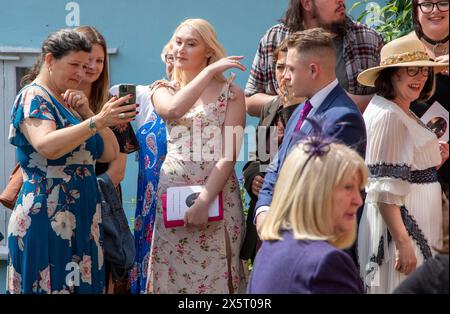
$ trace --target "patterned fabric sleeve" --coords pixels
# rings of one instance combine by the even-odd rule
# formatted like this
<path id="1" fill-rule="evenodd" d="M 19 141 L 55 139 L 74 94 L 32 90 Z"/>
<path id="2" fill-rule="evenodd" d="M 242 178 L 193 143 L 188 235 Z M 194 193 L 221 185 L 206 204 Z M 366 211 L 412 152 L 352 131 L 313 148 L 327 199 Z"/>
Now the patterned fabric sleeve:
<path id="1" fill-rule="evenodd" d="M 380 65 L 380 53 L 384 43 L 380 34 L 371 28 L 364 24 L 347 19 L 348 30 L 346 35 L 344 38 L 344 59 L 346 63 L 347 74 L 349 82 L 349 87 L 348 92 L 357 95 L 367 95 L 375 93 L 375 88 L 364 86 L 360 84 L 357 80 L 358 75 L 364 70 Z"/>
<path id="2" fill-rule="evenodd" d="M 366 154 L 366 162 L 370 171 L 370 175 L 366 189 L 367 195 L 366 202 L 372 203 L 377 202 L 402 206 L 404 203 L 404 197 L 410 192 L 411 170 L 411 166 L 413 159 L 414 144 L 409 131 L 395 112 L 385 112 L 376 118 L 368 127 L 368 142 Z"/>
<path id="3" fill-rule="evenodd" d="M 265 93 L 271 95 L 276 95 L 278 86 L 275 76 L 273 53 L 277 47 L 288 35 L 288 31 L 282 24 L 278 24 L 268 30 L 265 35 L 261 38 L 253 63 L 251 69 L 249 78 L 245 88 L 245 96 L 249 97 L 257 93 Z"/>
<path id="4" fill-rule="evenodd" d="M 46 93 L 40 88 L 36 86 L 30 86 L 23 89 L 23 91 L 17 96 L 11 112 L 10 129 L 9 139 L 11 144 L 17 146 L 30 145 L 20 130 L 20 125 L 25 119 L 30 118 L 55 121 L 57 116 L 54 106 Z"/>
<path id="5" fill-rule="evenodd" d="M 174 93 L 180 89 L 180 86 L 178 82 L 176 81 L 168 81 L 164 79 L 156 81 L 149 87 L 150 89 L 150 98 L 151 98 L 158 88 L 165 87 L 171 92 L 174 94 Z"/>

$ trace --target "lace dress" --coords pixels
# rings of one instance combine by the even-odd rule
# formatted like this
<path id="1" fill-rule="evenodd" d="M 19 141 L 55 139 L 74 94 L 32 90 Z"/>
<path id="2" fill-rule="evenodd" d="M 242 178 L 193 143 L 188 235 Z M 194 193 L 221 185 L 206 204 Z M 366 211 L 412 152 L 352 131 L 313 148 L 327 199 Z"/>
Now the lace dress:
<path id="1" fill-rule="evenodd" d="M 418 267 L 426 260 L 432 257 L 432 247 L 440 247 L 442 218 L 441 187 L 437 180 L 436 168 L 441 162 L 438 140 L 430 130 L 416 118 L 410 117 L 395 104 L 379 96 L 375 96 L 367 108 L 363 115 L 366 125 L 368 137 L 366 156 L 366 160 L 371 174 L 366 189 L 367 195 L 363 214 L 360 224 L 358 238 L 358 249 L 361 275 L 368 289 L 368 293 L 391 293 L 406 276 L 395 270 L 396 252 L 395 244 L 379 211 L 379 203 L 398 205 L 401 209 L 402 219 L 412 242 L 416 257 Z"/>
<path id="2" fill-rule="evenodd" d="M 217 153 L 217 149 L 221 144 L 221 136 L 212 136 L 208 130 L 222 130 L 224 123 L 229 96 L 229 89 L 231 82 L 225 84 L 216 102 L 191 108 L 183 117 L 175 121 L 167 121 L 167 155 L 161 170 L 158 191 L 158 201 L 148 274 L 147 293 L 192 293 L 196 294 L 207 293 L 229 293 L 229 277 L 235 293 L 244 293 L 246 288 L 242 264 L 239 258 L 239 254 L 245 231 L 243 211 L 238 182 L 234 171 L 231 175 L 222 191 L 224 220 L 216 222 L 209 222 L 205 230 L 181 227 L 168 229 L 164 226 L 161 203 L 161 194 L 165 192 L 169 186 L 204 185 L 216 164 L 217 158 L 205 158 L 204 154 Z M 228 271 L 226 247 L 226 238 L 228 238 L 231 248 L 231 275 Z M 196 155 L 194 146 L 199 144 L 201 138 L 202 157 Z M 186 139 L 179 131 L 183 129 L 188 130 Z M 194 133 L 198 130 L 203 130 L 203 136 Z"/>

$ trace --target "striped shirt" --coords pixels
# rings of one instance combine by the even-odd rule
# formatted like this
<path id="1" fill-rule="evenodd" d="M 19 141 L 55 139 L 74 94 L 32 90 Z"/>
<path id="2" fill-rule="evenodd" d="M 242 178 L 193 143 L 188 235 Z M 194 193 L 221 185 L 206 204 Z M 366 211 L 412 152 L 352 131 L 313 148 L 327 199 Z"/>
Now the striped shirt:
<path id="1" fill-rule="evenodd" d="M 373 88 L 360 85 L 357 81 L 357 77 L 363 70 L 380 65 L 380 52 L 383 45 L 383 39 L 376 31 L 361 23 L 355 22 L 348 18 L 347 21 L 347 31 L 343 38 L 343 58 L 345 63 L 348 80 L 348 92 L 357 95 L 366 95 L 375 93 Z M 269 29 L 260 41 L 252 66 L 250 74 L 245 90 L 245 95 L 248 97 L 258 93 L 263 93 L 271 95 L 276 95 L 278 86 L 275 76 L 275 66 L 273 58 L 274 51 L 281 42 L 289 35 L 290 31 L 282 24 L 277 24 Z"/>

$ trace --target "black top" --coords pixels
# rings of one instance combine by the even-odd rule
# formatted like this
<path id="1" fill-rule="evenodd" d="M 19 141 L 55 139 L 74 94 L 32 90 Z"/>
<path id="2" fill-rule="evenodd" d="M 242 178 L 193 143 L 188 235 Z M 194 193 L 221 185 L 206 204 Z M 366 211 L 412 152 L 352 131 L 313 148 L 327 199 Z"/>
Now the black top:
<path id="1" fill-rule="evenodd" d="M 405 280 L 394 290 L 394 294 L 449 294 L 449 254 L 438 254 L 433 258 L 428 260 L 414 272 L 407 276 Z"/>
<path id="2" fill-rule="evenodd" d="M 434 95 L 426 103 L 422 102 L 415 102 L 411 105 L 411 109 L 418 117 L 422 117 L 428 109 L 435 101 L 439 102 L 448 112 L 449 108 L 450 96 L 450 91 L 448 87 L 450 82 L 449 75 L 437 74 L 436 77 L 436 90 Z M 449 161 L 447 160 L 444 164 L 438 171 L 439 182 L 440 182 L 444 190 L 448 190 L 449 178 Z"/>
<path id="3" fill-rule="evenodd" d="M 119 147 L 121 153 L 129 154 L 138 150 L 139 149 L 138 142 L 133 129 L 130 123 L 122 125 L 112 128 L 112 129 L 118 141 Z M 108 168 L 108 163 L 97 162 L 95 167 L 96 175 L 98 176 L 106 172 Z"/>
<path id="4" fill-rule="evenodd" d="M 244 241 L 241 248 L 240 257 L 242 260 L 254 259 L 256 254 L 257 240 L 258 239 L 255 225 L 253 223 L 254 210 L 258 197 L 252 193 L 251 186 L 254 179 L 257 175 L 265 176 L 265 166 L 271 163 L 269 159 L 260 157 L 261 152 L 256 151 L 256 155 L 251 156 L 252 160 L 246 163 L 243 169 L 244 183 L 244 187 L 250 197 L 249 209 L 247 214 L 246 227 L 246 233 Z M 280 121 L 285 128 L 291 116 L 299 104 L 283 107 L 281 103 L 281 97 L 279 96 L 265 104 L 261 113 L 258 128 L 262 127 L 266 127 L 264 136 L 260 139 L 263 140 L 270 141 L 270 136 L 271 136 L 269 127 L 273 126 L 277 126 L 277 121 Z M 256 147 L 259 148 L 259 139 L 258 132 L 256 132 Z M 270 150 L 270 146 L 266 144 L 266 154 L 268 157 Z M 281 145 L 281 141 L 277 144 Z"/>

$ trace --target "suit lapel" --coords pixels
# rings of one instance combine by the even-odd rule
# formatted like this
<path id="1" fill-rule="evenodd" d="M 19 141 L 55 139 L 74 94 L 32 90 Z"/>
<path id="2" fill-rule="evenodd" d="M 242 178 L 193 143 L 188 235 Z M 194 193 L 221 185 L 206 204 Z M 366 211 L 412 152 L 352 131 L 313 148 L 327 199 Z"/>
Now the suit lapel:
<path id="1" fill-rule="evenodd" d="M 296 109 L 289 120 L 287 127 L 285 131 L 285 138 L 284 140 L 286 140 L 286 136 L 288 141 L 287 145 L 286 154 L 290 149 L 293 143 L 292 143 L 295 133 L 295 129 L 297 125 L 302 110 L 305 104 L 306 103 L 301 103 Z M 284 158 L 284 155 L 280 157 Z M 283 142 L 284 145 L 284 141 Z"/>
<path id="2" fill-rule="evenodd" d="M 277 112 L 279 106 L 271 106 L 268 111 L 267 115 L 263 120 L 261 123 L 261 126 L 270 126 L 272 123 L 274 119 Z"/>
<path id="3" fill-rule="evenodd" d="M 341 85 L 337 85 L 328 95 L 323 102 L 316 111 L 313 116 L 317 118 L 330 108 L 334 104 L 335 100 L 343 91 L 343 89 L 339 86 Z M 302 133 L 308 135 L 312 132 L 312 126 L 306 119 L 302 125 L 301 130 Z"/>

